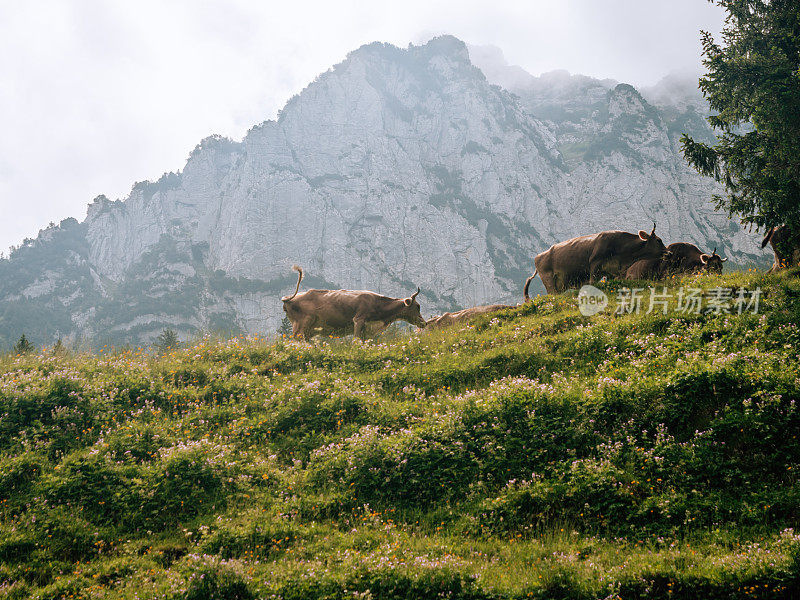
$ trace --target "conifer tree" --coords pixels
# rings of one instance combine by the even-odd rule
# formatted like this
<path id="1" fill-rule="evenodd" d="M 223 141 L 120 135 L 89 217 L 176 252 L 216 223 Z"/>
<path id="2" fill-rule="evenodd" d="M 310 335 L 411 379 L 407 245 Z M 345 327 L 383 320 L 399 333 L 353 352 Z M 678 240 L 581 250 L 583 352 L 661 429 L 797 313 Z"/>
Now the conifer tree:
<path id="1" fill-rule="evenodd" d="M 27 339 L 24 332 L 21 337 L 18 341 L 13 348 L 13 353 L 20 355 L 29 353 L 34 351 L 35 349 L 34 345 Z"/>
<path id="2" fill-rule="evenodd" d="M 727 12 L 721 43 L 716 42 L 709 32 L 701 32 L 706 73 L 700 80 L 700 87 L 714 112 L 707 120 L 717 132 L 718 140 L 715 145 L 700 143 L 685 135 L 681 139 L 683 152 L 690 165 L 704 175 L 711 176 L 724 185 L 726 197 L 714 196 L 718 207 L 738 216 L 743 223 L 767 228 L 787 223 L 793 231 L 800 232 L 800 3 L 796 0 L 713 0 Z"/>
<path id="3" fill-rule="evenodd" d="M 292 325 L 290 321 L 287 316 L 284 316 L 279 327 L 277 331 L 278 335 L 288 338 L 292 336 Z"/>
<path id="4" fill-rule="evenodd" d="M 180 343 L 177 333 L 171 329 L 164 329 L 156 339 L 156 346 L 161 353 L 178 347 Z"/>

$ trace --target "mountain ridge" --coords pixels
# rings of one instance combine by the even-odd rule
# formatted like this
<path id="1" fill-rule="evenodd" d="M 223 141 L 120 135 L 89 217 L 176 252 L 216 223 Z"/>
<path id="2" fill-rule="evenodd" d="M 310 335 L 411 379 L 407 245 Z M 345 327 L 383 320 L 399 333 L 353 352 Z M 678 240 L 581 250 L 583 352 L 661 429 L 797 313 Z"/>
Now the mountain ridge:
<path id="1" fill-rule="evenodd" d="M 99 195 L 88 208 L 86 221 L 44 230 L 31 246 L 58 248 L 48 237 L 84 236 L 70 263 L 50 272 L 21 257 L 20 248 L 0 269 L 20 282 L 0 288 L 0 344 L 9 346 L 23 331 L 38 343 L 50 343 L 58 337 L 117 343 L 149 343 L 165 326 L 178 330 L 183 339 L 208 330 L 267 335 L 276 330 L 282 316 L 279 298 L 290 284 L 289 265 L 296 262 L 329 287 L 363 288 L 400 296 L 419 285 L 425 313 L 492 301 L 517 301 L 534 255 L 558 240 L 599 229 L 648 227 L 655 220 L 662 238 L 715 246 L 739 264 L 759 260 L 753 237 L 711 209 L 708 200 L 718 187 L 690 170 L 678 154 L 676 121 L 708 130 L 700 114 L 689 109 L 667 117 L 628 84 L 546 105 L 495 85 L 471 60 L 467 45 L 448 35 L 405 49 L 378 42 L 356 49 L 289 100 L 276 118 L 253 126 L 240 142 L 217 136 L 205 137 L 191 153 L 183 170 L 134 185 L 127 199 L 114 201 Z"/>

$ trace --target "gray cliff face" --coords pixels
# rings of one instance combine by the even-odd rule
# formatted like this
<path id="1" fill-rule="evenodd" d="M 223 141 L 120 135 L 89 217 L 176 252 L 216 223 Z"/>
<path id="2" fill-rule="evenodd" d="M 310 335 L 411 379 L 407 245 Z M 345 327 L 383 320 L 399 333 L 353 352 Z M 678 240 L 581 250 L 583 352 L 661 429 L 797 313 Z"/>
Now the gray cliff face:
<path id="1" fill-rule="evenodd" d="M 481 303 L 518 301 L 534 255 L 560 240 L 599 230 L 649 228 L 654 220 L 665 242 L 681 240 L 716 249 L 738 263 L 751 262 L 761 255 L 752 238 L 713 208 L 709 199 L 719 188 L 686 167 L 676 145 L 682 131 L 711 135 L 694 107 L 655 109 L 631 86 L 563 74 L 523 79 L 520 88 L 509 91 L 491 83 L 471 61 L 465 44 L 445 36 L 406 50 L 376 43 L 358 49 L 288 102 L 278 119 L 253 127 L 240 143 L 214 136 L 199 143 L 182 172 L 135 185 L 127 200 L 113 202 L 101 196 L 90 205 L 86 221 L 50 229 L 0 267 L 17 278 L 0 289 L 0 298 L 13 303 L 33 294 L 51 313 L 58 298 L 58 320 L 36 330 L 42 344 L 60 336 L 132 343 L 150 342 L 164 327 L 172 327 L 185 339 L 202 331 L 272 334 L 283 316 L 279 297 L 294 288 L 290 264 L 300 263 L 309 274 L 307 286 L 374 290 L 402 297 L 420 285 L 425 314 Z M 32 256 L 47 255 L 53 237 L 74 239 L 73 266 L 62 265 L 64 258 L 38 270 Z M 0 342 L 12 342 L 22 320 L 0 319 Z"/>
<path id="2" fill-rule="evenodd" d="M 688 241 L 708 250 L 715 248 L 741 264 L 764 262 L 764 254 L 758 249 L 756 236 L 747 233 L 735 222 L 715 210 L 711 198 L 716 194 L 724 194 L 721 186 L 690 169 L 682 157 L 679 140 L 683 132 L 713 144 L 715 137 L 704 118 L 709 111 L 697 87 L 697 79 L 686 75 L 670 75 L 644 92 L 650 103 L 632 86 L 559 71 L 535 77 L 505 63 L 500 51 L 491 47 L 474 47 L 469 50 L 490 80 L 509 89 L 528 113 L 538 118 L 554 135 L 557 147 L 568 165 L 569 174 L 559 181 L 559 196 L 568 201 L 569 208 L 557 219 L 564 227 L 555 236 L 564 239 L 577 234 L 575 224 L 584 232 L 616 228 L 634 230 L 656 221 L 659 235 L 666 241 Z"/>

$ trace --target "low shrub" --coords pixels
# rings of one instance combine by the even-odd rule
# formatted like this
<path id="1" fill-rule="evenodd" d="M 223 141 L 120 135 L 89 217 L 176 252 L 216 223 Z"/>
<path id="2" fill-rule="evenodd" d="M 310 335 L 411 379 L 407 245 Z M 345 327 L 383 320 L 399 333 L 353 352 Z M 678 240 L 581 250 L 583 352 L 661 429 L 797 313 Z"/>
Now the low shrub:
<path id="1" fill-rule="evenodd" d="M 246 557 L 251 560 L 262 560 L 269 559 L 285 551 L 294 544 L 299 534 L 297 528 L 288 523 L 274 522 L 262 522 L 255 521 L 241 526 L 224 526 L 215 531 L 203 542 L 202 549 L 204 553 L 217 555 L 223 559 Z"/>
<path id="2" fill-rule="evenodd" d="M 210 567 L 206 566 L 192 573 L 189 578 L 186 593 L 173 596 L 173 600 L 253 600 L 255 596 L 241 575 L 231 569 L 219 566 Z"/>

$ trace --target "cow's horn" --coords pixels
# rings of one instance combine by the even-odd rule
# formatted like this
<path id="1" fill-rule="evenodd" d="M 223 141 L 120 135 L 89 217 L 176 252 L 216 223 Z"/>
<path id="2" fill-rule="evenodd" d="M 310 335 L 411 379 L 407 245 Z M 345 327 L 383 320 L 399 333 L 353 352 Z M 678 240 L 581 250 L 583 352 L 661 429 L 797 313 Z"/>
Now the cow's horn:
<path id="1" fill-rule="evenodd" d="M 653 228 L 651 232 L 651 236 L 654 235 L 656 228 L 656 223 L 654 222 Z"/>
<path id="2" fill-rule="evenodd" d="M 410 299 L 413 301 L 420 292 L 420 288 L 418 287 L 417 291 L 413 294 L 411 295 Z"/>
<path id="3" fill-rule="evenodd" d="M 718 254 L 716 252 L 716 246 L 712 252 L 712 256 L 711 254 L 712 257 Z"/>
<path id="4" fill-rule="evenodd" d="M 726 258 L 722 258 L 721 261 L 721 262 L 725 262 L 729 260 L 728 259 L 726 256 Z"/>
<path id="5" fill-rule="evenodd" d="M 702 263 L 703 264 L 707 264 L 709 259 L 709 255 L 704 253 L 705 254 L 701 254 L 700 259 Z"/>

